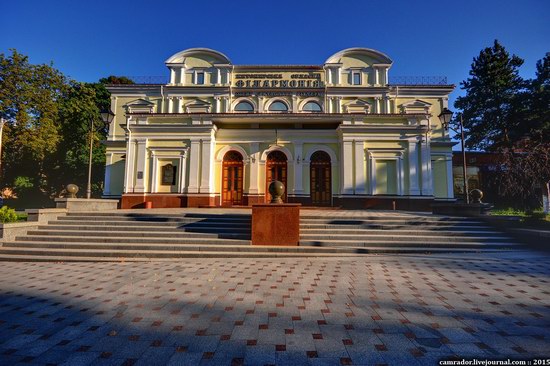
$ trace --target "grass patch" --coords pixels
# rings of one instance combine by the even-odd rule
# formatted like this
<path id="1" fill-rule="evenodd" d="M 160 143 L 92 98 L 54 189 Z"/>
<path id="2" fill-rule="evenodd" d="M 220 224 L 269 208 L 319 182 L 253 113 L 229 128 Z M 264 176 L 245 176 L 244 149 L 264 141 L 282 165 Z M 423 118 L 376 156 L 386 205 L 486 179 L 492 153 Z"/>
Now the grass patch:
<path id="1" fill-rule="evenodd" d="M 506 208 L 502 209 L 495 209 L 491 211 L 491 216 L 515 216 L 520 217 L 520 226 L 524 227 L 540 229 L 546 230 L 550 230 L 550 214 L 545 214 L 541 209 L 535 210 L 531 212 L 524 211 L 511 208 Z"/>
<path id="2" fill-rule="evenodd" d="M 22 222 L 27 221 L 28 217 L 29 216 L 25 213 L 17 213 L 17 222 Z"/>

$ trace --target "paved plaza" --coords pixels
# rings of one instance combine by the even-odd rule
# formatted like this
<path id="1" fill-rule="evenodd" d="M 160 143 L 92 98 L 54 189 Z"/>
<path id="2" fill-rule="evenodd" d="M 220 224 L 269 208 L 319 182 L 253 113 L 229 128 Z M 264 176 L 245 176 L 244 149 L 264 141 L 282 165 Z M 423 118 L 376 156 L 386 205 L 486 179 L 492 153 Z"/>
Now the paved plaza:
<path id="1" fill-rule="evenodd" d="M 291 259 L 190 259 L 134 263 L 0 263 L 0 364 L 5 365 L 264 365 L 268 364 L 287 365 L 436 365 L 438 360 L 460 357 L 529 359 L 550 354 L 550 262 L 547 257 L 529 254 L 512 256 L 365 256 L 353 258 Z"/>

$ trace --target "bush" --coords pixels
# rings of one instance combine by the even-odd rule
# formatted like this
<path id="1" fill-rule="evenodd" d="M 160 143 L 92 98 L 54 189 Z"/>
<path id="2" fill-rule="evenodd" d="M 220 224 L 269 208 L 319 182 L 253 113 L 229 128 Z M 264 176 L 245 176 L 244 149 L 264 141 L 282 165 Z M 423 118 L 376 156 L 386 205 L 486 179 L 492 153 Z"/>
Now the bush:
<path id="1" fill-rule="evenodd" d="M 7 206 L 3 206 L 0 210 L 0 222 L 4 223 L 17 222 L 19 218 L 14 209 L 8 208 Z"/>

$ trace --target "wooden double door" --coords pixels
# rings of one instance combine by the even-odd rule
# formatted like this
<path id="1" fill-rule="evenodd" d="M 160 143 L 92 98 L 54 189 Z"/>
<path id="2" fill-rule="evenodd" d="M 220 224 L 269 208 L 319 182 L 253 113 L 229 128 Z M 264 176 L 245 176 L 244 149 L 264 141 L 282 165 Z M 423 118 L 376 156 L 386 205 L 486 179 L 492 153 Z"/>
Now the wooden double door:
<path id="1" fill-rule="evenodd" d="M 226 153 L 223 160 L 222 169 L 222 205 L 224 206 L 243 205 L 243 156 L 238 152 L 233 150 Z"/>
<path id="2" fill-rule="evenodd" d="M 310 193 L 312 204 L 319 206 L 330 206 L 332 203 L 332 197 L 331 186 L 332 182 L 331 171 L 331 160 L 329 155 L 323 151 L 316 151 L 312 156 L 310 160 Z"/>

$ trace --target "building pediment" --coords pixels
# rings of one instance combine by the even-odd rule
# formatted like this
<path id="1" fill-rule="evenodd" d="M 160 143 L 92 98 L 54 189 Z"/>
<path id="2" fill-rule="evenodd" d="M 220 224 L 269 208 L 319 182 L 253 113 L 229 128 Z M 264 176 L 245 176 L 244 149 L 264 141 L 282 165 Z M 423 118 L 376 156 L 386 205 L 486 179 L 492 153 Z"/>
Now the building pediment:
<path id="1" fill-rule="evenodd" d="M 199 99 L 197 99 L 192 102 L 188 103 L 185 107 L 187 111 L 187 113 L 210 113 L 212 105 L 212 104 L 206 101 Z"/>
<path id="2" fill-rule="evenodd" d="M 361 99 L 356 99 L 356 100 L 346 105 L 346 109 L 347 113 L 369 113 L 371 109 L 371 104 L 365 100 Z"/>
<path id="3" fill-rule="evenodd" d="M 153 113 L 155 105 L 155 103 L 148 101 L 144 99 L 138 99 L 133 101 L 126 104 L 125 106 L 128 112 L 131 113 Z"/>
<path id="4" fill-rule="evenodd" d="M 415 114 L 422 113 L 429 114 L 432 104 L 418 99 L 416 99 L 416 100 L 405 103 L 404 102 L 401 106 L 402 112 L 408 114 Z"/>

